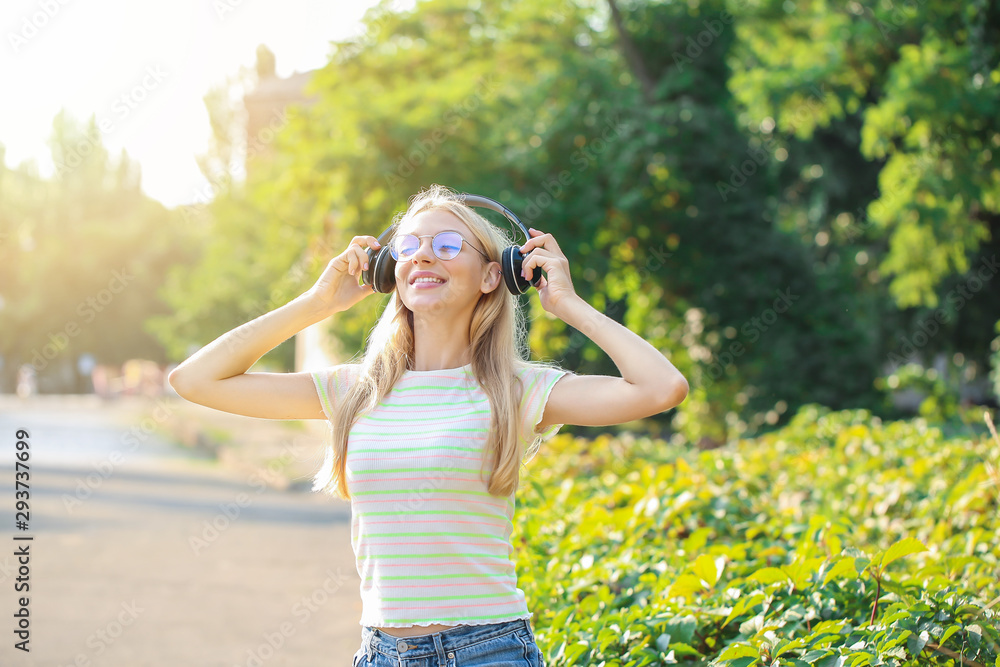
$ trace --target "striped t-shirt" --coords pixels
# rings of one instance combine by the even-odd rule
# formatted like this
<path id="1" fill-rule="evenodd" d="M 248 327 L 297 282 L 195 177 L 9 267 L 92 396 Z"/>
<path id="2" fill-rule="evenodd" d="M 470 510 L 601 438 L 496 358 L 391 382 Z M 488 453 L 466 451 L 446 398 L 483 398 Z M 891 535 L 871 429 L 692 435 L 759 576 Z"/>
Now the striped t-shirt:
<path id="1" fill-rule="evenodd" d="M 491 496 L 480 476 L 489 480 L 489 463 L 481 466 L 490 422 L 490 403 L 476 381 L 470 364 L 459 368 L 429 371 L 408 371 L 372 412 L 360 415 L 349 434 L 346 469 L 352 512 L 352 544 L 361 581 L 362 626 L 408 627 L 415 625 L 479 625 L 531 617 L 523 591 L 517 587 L 512 545 L 514 494 L 505 499 Z M 563 426 L 556 423 L 541 434 L 534 433 L 554 384 L 568 371 L 536 366 L 519 371 L 525 390 L 520 404 L 521 432 L 526 448 L 536 437 L 545 441 Z M 325 414 L 331 420 L 338 402 L 358 375 L 359 364 L 343 364 L 312 373 Z"/>

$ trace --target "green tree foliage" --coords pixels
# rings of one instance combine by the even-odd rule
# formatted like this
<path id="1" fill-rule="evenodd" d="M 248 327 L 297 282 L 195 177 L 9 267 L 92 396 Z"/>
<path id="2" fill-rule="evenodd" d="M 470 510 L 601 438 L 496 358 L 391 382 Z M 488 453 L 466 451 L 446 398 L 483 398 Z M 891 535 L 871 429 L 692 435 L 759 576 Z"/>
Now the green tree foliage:
<path id="1" fill-rule="evenodd" d="M 181 208 L 182 229 L 196 241 L 197 257 L 172 267 L 162 290 L 162 297 L 171 307 L 170 312 L 151 318 L 147 325 L 175 359 L 181 359 L 226 331 L 274 309 L 298 294 L 307 271 L 316 268 L 305 249 L 322 236 L 308 224 L 313 218 L 299 207 L 302 200 L 277 187 L 271 174 L 279 169 L 271 164 L 277 149 L 273 133 L 280 133 L 296 110 L 294 106 L 274 116 L 277 121 L 260 130 L 263 136 L 247 137 L 247 117 L 242 98 L 253 89 L 262 74 L 273 74 L 274 56 L 266 47 L 260 46 L 257 69 L 245 68 L 208 92 L 204 98 L 213 133 L 207 151 L 196 159 L 211 188 L 211 196 Z M 285 343 L 268 356 L 282 366 L 292 368 L 294 345 Z"/>
<path id="2" fill-rule="evenodd" d="M 4 171 L 0 180 L 0 267 L 0 349 L 8 388 L 20 364 L 33 364 L 40 375 L 40 386 L 65 391 L 79 354 L 90 353 L 101 363 L 120 363 L 132 357 L 166 360 L 162 348 L 142 327 L 147 317 L 167 309 L 155 294 L 169 265 L 186 261 L 183 240 L 175 234 L 174 215 L 141 193 L 139 167 L 123 152 L 117 161 L 112 161 L 103 145 L 94 117 L 82 126 L 62 111 L 54 120 L 50 144 L 57 173 L 51 181 L 42 180 L 27 166 Z"/>
<path id="3" fill-rule="evenodd" d="M 1000 55 L 996 47 L 1000 33 L 1000 12 L 994 2 L 877 3 L 785 2 L 766 0 L 743 12 L 730 87 L 754 122 L 767 121 L 784 141 L 828 142 L 839 138 L 840 150 L 825 150 L 826 160 L 817 162 L 823 175 L 804 189 L 815 202 L 812 231 L 831 240 L 830 249 L 852 259 L 864 252 L 862 263 L 873 267 L 869 282 L 888 282 L 889 295 L 898 306 L 913 309 L 882 331 L 887 355 L 900 354 L 900 334 L 908 334 L 939 309 L 948 316 L 942 330 L 920 353 L 928 361 L 937 351 L 965 351 L 985 369 L 991 327 L 1000 314 L 995 283 L 980 292 L 975 283 L 995 279 L 1000 226 L 1000 133 L 995 122 L 1000 113 Z M 876 180 L 871 182 L 872 168 L 860 168 L 857 156 L 877 167 Z M 859 197 L 851 182 L 865 185 Z M 848 158 L 835 163 L 828 158 L 839 154 Z M 964 308 L 973 297 L 978 307 Z"/>
<path id="4" fill-rule="evenodd" d="M 991 371 L 990 378 L 992 382 L 993 391 L 997 401 L 1000 402 L 1000 320 L 998 320 L 994 329 L 997 336 L 991 343 Z"/>
<path id="5" fill-rule="evenodd" d="M 528 224 L 554 235 L 569 258 L 579 294 L 662 349 L 690 380 L 692 390 L 673 423 L 685 441 L 715 443 L 776 425 L 806 402 L 838 407 L 881 404 L 876 380 L 924 313 L 900 312 L 899 289 L 940 251 L 933 284 L 942 292 L 964 286 L 964 270 L 992 250 L 981 230 L 992 219 L 989 182 L 991 69 L 954 110 L 944 91 L 904 90 L 900 53 L 928 30 L 917 20 L 883 38 L 878 22 L 847 8 L 819 3 L 631 2 L 555 2 L 425 0 L 401 12 L 384 2 L 367 12 L 363 35 L 342 43 L 307 88 L 319 101 L 293 115 L 271 145 L 271 157 L 244 186 L 221 195 L 206 210 L 204 256 L 199 265 L 178 270 L 165 295 L 176 311 L 155 326 L 174 354 L 210 339 L 301 292 L 355 234 L 379 234 L 414 192 L 434 181 L 503 200 Z M 961 230 L 943 219 L 934 223 L 934 253 L 902 252 L 911 214 L 872 205 L 891 165 L 875 153 L 880 141 L 886 156 L 902 151 L 954 162 L 978 149 L 978 171 L 962 163 L 963 184 L 943 178 L 939 184 L 968 205 Z M 611 360 L 582 333 L 543 313 L 536 297 L 526 297 L 533 352 L 586 373 L 617 373 Z M 999 316 L 983 292 L 951 322 L 920 352 L 964 351 L 985 369 L 989 329 Z M 942 158 L 937 144 L 899 141 L 876 108 L 895 99 L 925 111 L 931 127 L 937 114 L 951 114 L 950 157 Z M 348 356 L 360 349 L 385 298 L 371 298 L 332 319 L 331 328 Z M 952 24 L 983 27 L 982 45 L 990 44 L 991 23 L 949 8 Z M 923 189 L 896 196 L 894 206 L 944 206 L 940 193 L 928 204 Z M 944 48 L 965 43 L 965 33 L 941 29 Z M 287 346 L 275 359 L 291 366 Z"/>

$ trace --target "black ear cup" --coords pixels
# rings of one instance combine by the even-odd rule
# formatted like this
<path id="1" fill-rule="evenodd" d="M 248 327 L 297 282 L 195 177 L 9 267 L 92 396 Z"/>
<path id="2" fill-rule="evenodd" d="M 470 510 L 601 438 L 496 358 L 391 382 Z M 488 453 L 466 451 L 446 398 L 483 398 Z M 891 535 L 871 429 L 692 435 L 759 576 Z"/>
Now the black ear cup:
<path id="1" fill-rule="evenodd" d="M 372 285 L 375 292 L 382 293 L 391 293 L 395 287 L 395 279 L 394 272 L 396 261 L 392 256 L 388 247 L 382 246 L 376 251 L 371 248 L 367 249 L 369 269 L 363 272 L 362 277 L 364 283 Z"/>
<path id="2" fill-rule="evenodd" d="M 501 264 L 503 278 L 508 290 L 511 294 L 518 295 L 525 293 L 529 286 L 537 287 L 541 277 L 541 270 L 536 266 L 532 271 L 532 278 L 530 282 L 521 275 L 523 262 L 530 253 L 526 255 L 522 254 L 519 246 L 510 246 L 503 251 Z"/>
<path id="3" fill-rule="evenodd" d="M 379 247 L 376 251 L 371 248 L 366 249 L 369 268 L 361 272 L 362 283 L 373 287 L 374 291 L 378 293 L 391 293 L 395 287 L 394 269 L 396 261 L 392 256 L 389 248 L 386 243 L 394 226 L 390 226 L 378 237 Z"/>

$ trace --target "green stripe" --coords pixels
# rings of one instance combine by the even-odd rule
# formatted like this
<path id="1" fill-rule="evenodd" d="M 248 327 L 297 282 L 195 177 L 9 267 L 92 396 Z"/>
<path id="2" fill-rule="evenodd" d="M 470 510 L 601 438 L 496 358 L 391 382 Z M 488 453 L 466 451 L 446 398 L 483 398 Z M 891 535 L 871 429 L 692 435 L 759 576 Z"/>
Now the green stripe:
<path id="1" fill-rule="evenodd" d="M 496 594 L 479 594 L 451 596 L 411 597 L 382 597 L 381 599 L 387 601 L 411 601 L 450 600 L 467 599 L 486 598 L 507 597 L 518 594 L 514 593 L 505 592 Z"/>
<path id="2" fill-rule="evenodd" d="M 382 490 L 374 491 L 354 492 L 351 494 L 355 496 L 381 494 L 397 494 L 418 491 L 420 489 L 399 489 L 395 490 Z M 467 490 L 435 490 L 436 493 L 451 493 L 471 495 L 490 496 L 489 492 L 483 492 Z"/>
<path id="3" fill-rule="evenodd" d="M 529 384 L 525 388 L 522 395 L 521 406 L 523 407 L 531 394 L 533 389 L 538 382 L 542 375 L 538 374 L 533 376 Z"/>
<path id="4" fill-rule="evenodd" d="M 498 536 L 488 535 L 484 535 L 480 533 L 456 532 L 400 532 L 398 533 L 367 533 L 365 537 L 399 537 L 422 536 L 451 536 L 474 537 L 482 537 L 486 538 L 504 540 Z"/>
<path id="5" fill-rule="evenodd" d="M 481 403 L 489 403 L 490 399 L 486 395 L 482 398 L 475 398 L 467 397 L 458 402 L 454 399 L 446 401 L 432 401 L 429 403 L 414 403 L 414 401 L 421 400 L 417 396 L 404 402 L 394 403 L 386 403 L 385 401 L 393 398 L 393 393 L 388 393 L 380 404 L 388 408 L 431 407 L 437 405 L 443 405 L 452 408 L 459 405 L 478 405 Z"/>
<path id="6" fill-rule="evenodd" d="M 482 553 L 435 553 L 431 554 L 376 554 L 364 556 L 364 558 L 370 559 L 391 558 L 423 558 L 446 557 L 458 557 L 469 556 L 495 558 L 499 558 L 509 560 L 507 555 L 498 555 Z"/>
<path id="7" fill-rule="evenodd" d="M 397 386 L 393 388 L 393 392 L 400 392 L 429 389 L 471 391 L 475 391 L 480 388 L 476 386 L 464 387 L 459 387 L 446 384 L 442 385 L 415 385 L 403 387 Z"/>
<path id="8" fill-rule="evenodd" d="M 499 618 L 508 616 L 508 614 L 496 614 L 492 615 L 473 616 L 453 617 L 434 617 L 433 620 L 442 621 L 459 621 L 477 619 L 488 619 Z M 414 619 L 389 619 L 385 622 L 400 623 L 420 623 L 427 622 L 427 619 L 423 618 L 418 618 Z"/>
<path id="9" fill-rule="evenodd" d="M 333 411 L 325 390 L 324 384 L 318 373 L 310 373 L 313 377 L 320 394 L 328 415 L 332 415 Z"/>
<path id="10" fill-rule="evenodd" d="M 477 516 L 490 517 L 497 518 L 499 515 L 487 513 L 462 511 L 449 511 L 445 510 L 437 511 L 432 510 L 428 511 L 414 511 L 406 513 L 408 514 L 451 514 Z M 399 512 L 361 512 L 356 515 L 360 517 L 369 516 L 399 516 Z"/>
<path id="11" fill-rule="evenodd" d="M 357 471 L 353 473 L 354 475 L 369 474 L 391 473 L 400 472 L 423 471 L 443 471 L 466 472 L 480 472 L 478 468 L 474 469 L 468 468 L 430 467 L 419 467 L 415 468 L 404 468 Z"/>
<path id="12" fill-rule="evenodd" d="M 427 407 L 435 405 L 446 405 L 452 407 L 459 405 L 477 405 L 480 403 L 489 403 L 490 399 L 485 396 L 482 398 L 467 398 L 460 403 L 455 403 L 455 401 L 437 401 L 433 403 L 414 403 L 410 401 L 396 405 L 389 403 L 382 402 L 378 404 L 388 408 L 400 408 Z M 389 398 L 392 394 L 388 394 L 385 398 Z"/>
<path id="13" fill-rule="evenodd" d="M 421 432 L 407 432 L 406 436 L 433 435 L 437 435 L 449 433 L 482 432 L 484 429 L 480 427 L 478 428 L 458 428 L 444 429 Z M 382 431 L 368 432 L 362 432 L 352 431 L 351 436 L 388 436 L 393 437 L 399 434 L 388 434 Z"/>
<path id="14" fill-rule="evenodd" d="M 539 422 L 544 415 L 545 403 L 548 399 L 554 386 L 563 376 L 554 374 L 554 376 L 551 381 L 543 390 L 541 396 L 545 402 L 541 403 L 542 413 L 538 415 Z M 551 424 L 546 430 L 550 430 L 556 426 L 556 424 Z M 532 424 L 532 432 L 538 424 Z M 544 430 L 543 433 L 539 435 L 544 435 Z"/>
<path id="15" fill-rule="evenodd" d="M 393 576 L 384 576 L 379 578 L 380 581 L 391 580 L 419 580 L 432 579 L 451 578 L 474 577 L 511 577 L 514 573 L 481 574 L 470 573 L 468 574 L 454 574 L 432 575 Z M 363 582 L 369 582 L 375 579 L 370 577 L 364 579 Z"/>
<path id="16" fill-rule="evenodd" d="M 455 446 L 429 446 L 417 447 L 387 448 L 376 447 L 378 448 L 355 448 L 350 450 L 350 453 L 361 453 L 407 451 L 424 451 L 430 449 L 448 449 L 460 451 L 476 452 L 480 452 L 481 448 Z"/>
<path id="17" fill-rule="evenodd" d="M 439 421 L 443 419 L 455 419 L 477 414 L 489 414 L 490 410 L 478 410 L 457 415 L 441 415 L 423 418 L 409 417 L 400 418 L 376 417 L 365 415 L 366 421 L 389 422 L 405 422 L 410 423 L 422 421 Z"/>

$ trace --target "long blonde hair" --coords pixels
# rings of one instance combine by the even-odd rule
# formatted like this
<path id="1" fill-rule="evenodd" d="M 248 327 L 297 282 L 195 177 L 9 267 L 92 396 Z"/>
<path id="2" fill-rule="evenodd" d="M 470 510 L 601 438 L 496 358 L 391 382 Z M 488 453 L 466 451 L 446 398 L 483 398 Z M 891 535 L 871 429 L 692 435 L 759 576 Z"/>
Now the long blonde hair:
<path id="1" fill-rule="evenodd" d="M 525 321 L 516 299 L 501 281 L 497 288 L 481 296 L 474 309 L 470 325 L 471 370 L 491 405 L 491 422 L 486 448 L 491 469 L 487 490 L 492 495 L 507 498 L 519 487 L 521 462 L 532 457 L 541 443 L 538 437 L 532 438 L 526 453 L 520 437 L 519 408 L 524 389 L 517 372 L 528 367 L 557 367 L 552 364 L 527 361 L 521 352 L 526 332 Z M 349 432 L 360 414 L 374 409 L 411 367 L 414 353 L 413 312 L 402 303 L 395 289 L 368 339 L 368 344 L 359 365 L 358 377 L 340 401 L 332 421 L 332 443 L 327 446 L 324 464 L 314 479 L 313 490 L 321 490 L 346 500 L 350 499 L 346 478 L 346 456 Z M 436 209 L 447 210 L 464 222 L 492 261 L 500 262 L 502 250 L 516 242 L 463 202 L 454 191 L 442 185 L 433 185 L 412 197 L 408 209 L 393 222 L 395 230 L 421 212 Z"/>

